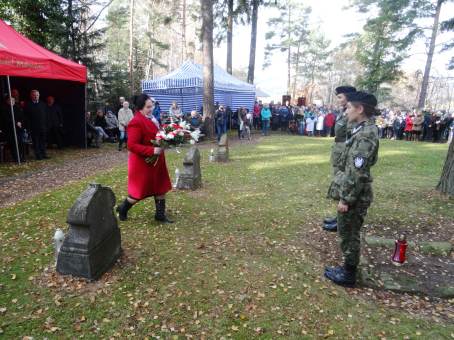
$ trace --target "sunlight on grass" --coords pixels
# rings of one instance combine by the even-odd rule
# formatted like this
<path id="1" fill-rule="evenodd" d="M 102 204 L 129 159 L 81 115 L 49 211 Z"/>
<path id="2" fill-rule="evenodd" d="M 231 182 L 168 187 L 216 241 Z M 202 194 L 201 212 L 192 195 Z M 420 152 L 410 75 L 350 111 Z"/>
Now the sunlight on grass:
<path id="1" fill-rule="evenodd" d="M 321 155 L 317 156 L 302 155 L 300 156 L 284 156 L 272 158 L 265 162 L 256 162 L 249 166 L 249 170 L 254 170 L 277 169 L 281 169 L 284 167 L 292 167 L 296 169 L 296 166 L 307 165 L 323 164 L 328 163 L 327 159 Z"/>
<path id="2" fill-rule="evenodd" d="M 448 338 L 454 331 L 454 326 L 420 319 L 351 295 L 341 288 L 330 285 L 321 278 L 322 265 L 299 237 L 302 230 L 311 231 L 311 223 L 334 211 L 334 203 L 326 199 L 326 191 L 331 179 L 329 159 L 332 140 L 302 138 L 298 136 L 270 136 L 257 145 L 244 144 L 230 148 L 232 161 L 226 164 L 208 163 L 209 148 L 201 150 L 203 189 L 193 192 L 171 192 L 168 197 L 168 208 L 176 223 L 170 226 L 160 226 L 153 222 L 154 204 L 151 199 L 139 203 L 131 210 L 129 220 L 121 223 L 122 244 L 131 261 L 115 268 L 113 281 L 94 290 L 93 294 L 44 286 L 37 281 L 45 268 L 53 263 L 52 237 L 56 227 L 66 226 L 66 213 L 87 184 L 94 181 L 111 187 L 120 202 L 126 193 L 126 165 L 71 184 L 8 208 L 0 209 L 1 266 L 0 308 L 6 308 L 0 326 L 6 338 L 21 338 L 25 336 L 57 338 L 76 338 L 83 334 L 90 338 L 143 338 L 157 336 L 164 338 L 184 338 L 188 333 L 193 337 L 250 339 L 258 337 L 257 328 L 263 329 L 262 338 L 301 338 L 302 329 L 311 337 L 324 337 L 330 329 L 334 331 L 334 338 L 381 338 L 385 330 L 387 338 L 414 338 L 417 331 L 424 338 Z M 423 214 L 429 218 L 454 218 L 453 204 L 430 194 L 438 178 L 446 153 L 444 146 L 426 147 L 422 144 L 386 141 L 381 144 L 381 158 L 373 170 L 374 176 L 375 201 L 365 222 L 373 227 L 390 216 L 404 223 L 411 223 L 415 215 Z M 169 152 L 166 156 L 172 177 L 176 166 L 180 168 L 184 154 Z M 398 318 L 399 322 L 390 325 L 391 318 Z M 59 328 L 51 334 L 49 326 Z"/>

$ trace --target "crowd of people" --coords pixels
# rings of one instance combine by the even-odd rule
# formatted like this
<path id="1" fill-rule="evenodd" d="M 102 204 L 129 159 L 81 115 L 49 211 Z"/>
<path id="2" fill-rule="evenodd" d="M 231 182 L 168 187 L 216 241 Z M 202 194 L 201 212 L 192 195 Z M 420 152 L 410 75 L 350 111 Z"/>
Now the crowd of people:
<path id="1" fill-rule="evenodd" d="M 282 105 L 279 101 L 276 105 L 272 100 L 269 104 L 264 104 L 260 101 L 256 101 L 251 113 L 247 108 L 241 107 L 234 112 L 228 107 L 216 104 L 215 123 L 218 138 L 229 129 L 237 129 L 239 139 L 246 138 L 248 129 L 252 130 L 261 131 L 262 135 L 269 135 L 270 131 L 278 131 L 288 133 L 321 137 L 334 136 L 334 126 L 336 118 L 339 114 L 339 110 L 331 106 L 324 106 L 318 107 L 314 105 L 308 106 L 293 106 L 288 103 Z"/>
<path id="2" fill-rule="evenodd" d="M 104 142 L 118 143 L 118 150 L 121 151 L 126 144 L 127 140 L 127 126 L 134 116 L 133 111 L 130 107 L 130 103 L 123 97 L 119 97 L 119 102 L 118 109 L 114 111 L 108 107 L 103 109 L 98 109 L 95 115 L 90 112 L 86 112 L 87 144 L 91 147 L 98 147 Z M 160 124 L 169 120 L 185 120 L 190 123 L 192 129 L 202 128 L 202 116 L 195 110 L 185 115 L 175 100 L 166 112 L 162 110 L 158 101 L 153 98 L 149 98 L 152 104 L 152 115 Z"/>
<path id="3" fill-rule="evenodd" d="M 256 101 L 252 111 L 244 107 L 240 107 L 234 112 L 230 107 L 215 103 L 214 125 L 218 141 L 228 130 L 237 130 L 239 139 L 250 139 L 253 129 L 267 137 L 272 131 L 276 131 L 313 137 L 334 137 L 334 128 L 336 120 L 340 113 L 339 109 L 333 106 L 297 106 L 279 102 L 262 103 L 262 101 Z M 57 104 L 54 96 L 48 96 L 43 103 L 38 90 L 31 90 L 28 100 L 24 100 L 17 89 L 13 89 L 11 98 L 6 96 L 0 108 L 0 143 L 10 145 L 11 159 L 25 161 L 27 144 L 33 145 L 36 160 L 47 159 L 47 144 L 54 144 L 61 149 L 64 145 L 63 116 L 61 107 Z M 453 114 L 442 111 L 436 112 L 425 112 L 413 110 L 406 112 L 398 110 L 384 109 L 375 119 L 379 132 L 379 137 L 396 140 L 444 142 L 451 139 L 454 127 Z M 92 147 L 99 147 L 102 142 L 118 143 L 118 150 L 123 150 L 127 140 L 127 126 L 134 116 L 134 108 L 121 96 L 116 107 L 107 106 L 86 114 L 87 144 Z M 175 100 L 168 109 L 162 109 L 158 101 L 152 98 L 152 115 L 161 123 L 171 119 L 187 121 L 193 129 L 204 129 L 202 114 L 194 110 L 189 113 L 184 113 Z M 19 153 L 16 151 L 10 111 L 12 104 L 15 116 L 15 124 Z"/>
<path id="4" fill-rule="evenodd" d="M 279 103 L 262 104 L 261 100 L 254 105 L 253 122 L 253 127 L 257 130 L 261 130 L 263 135 L 267 135 L 271 131 L 279 131 L 309 136 L 324 137 L 334 137 L 334 127 L 336 119 L 340 113 L 338 109 L 331 106 L 290 106 L 287 102 L 285 106 Z M 379 116 L 376 117 L 376 124 L 379 129 L 379 137 L 397 140 L 443 142 L 448 140 L 452 134 L 454 126 L 453 119 L 453 114 L 444 111 L 432 112 L 425 112 L 414 110 L 407 112 L 396 110 L 384 109 Z"/>
<path id="5" fill-rule="evenodd" d="M 454 127 L 452 114 L 445 112 L 428 112 L 424 113 L 420 111 L 402 112 L 398 110 L 383 110 L 380 116 L 376 118 L 376 123 L 379 129 L 379 134 L 380 138 L 386 138 L 395 140 L 422 141 L 442 142 L 447 140 L 452 136 L 452 132 Z"/>
<path id="6" fill-rule="evenodd" d="M 47 150 L 48 144 L 54 144 L 59 148 L 64 147 L 63 138 L 63 116 L 61 107 L 57 104 L 54 96 L 50 95 L 45 99 L 45 102 L 41 101 L 39 91 L 35 89 L 30 92 L 28 100 L 23 99 L 17 89 L 12 89 L 11 96 L 6 96 L 0 107 L 0 143 L 4 143 L 8 145 L 10 150 L 12 159 L 16 161 L 20 160 L 22 162 L 26 161 L 26 148 L 29 143 L 33 145 L 34 152 L 36 160 L 48 159 Z M 13 110 L 14 116 L 14 125 L 12 120 L 11 109 Z M 17 149 L 15 148 L 17 137 Z"/>

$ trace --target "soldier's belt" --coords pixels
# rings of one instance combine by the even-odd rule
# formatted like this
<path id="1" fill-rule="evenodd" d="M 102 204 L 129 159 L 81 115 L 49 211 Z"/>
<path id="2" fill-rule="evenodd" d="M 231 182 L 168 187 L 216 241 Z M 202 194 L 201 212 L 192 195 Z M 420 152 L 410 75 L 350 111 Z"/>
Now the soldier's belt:
<path id="1" fill-rule="evenodd" d="M 346 138 L 336 137 L 335 138 L 334 142 L 338 143 L 342 143 L 346 141 Z"/>

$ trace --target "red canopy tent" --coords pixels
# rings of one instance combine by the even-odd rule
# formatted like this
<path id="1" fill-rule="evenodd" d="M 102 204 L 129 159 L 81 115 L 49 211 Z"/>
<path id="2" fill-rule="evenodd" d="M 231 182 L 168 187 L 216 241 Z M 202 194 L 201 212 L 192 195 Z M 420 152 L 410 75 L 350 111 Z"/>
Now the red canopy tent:
<path id="1" fill-rule="evenodd" d="M 35 78 L 58 79 L 86 83 L 87 79 L 87 71 L 85 66 L 79 64 L 63 58 L 49 51 L 23 36 L 8 25 L 4 21 L 0 20 L 0 75 L 5 75 Z"/>
<path id="2" fill-rule="evenodd" d="M 85 121 L 85 85 L 87 81 L 87 70 L 85 66 L 63 58 L 49 51 L 23 36 L 16 31 L 2 20 L 0 20 L 0 76 L 6 76 L 8 84 L 8 92 L 11 97 L 11 92 L 10 77 L 15 77 L 15 83 L 24 87 L 33 88 L 44 87 L 44 91 L 39 92 L 53 94 L 58 93 L 60 102 L 66 101 L 67 106 L 74 110 L 74 104 L 79 112 L 82 107 L 81 115 Z M 74 119 L 68 119 L 68 122 L 74 122 Z M 80 105 L 82 91 L 82 106 Z M 80 101 L 75 104 L 74 99 Z M 82 137 L 85 139 L 85 130 Z M 10 113 L 13 115 L 13 108 Z M 47 81 L 52 79 L 54 82 Z M 82 127 L 85 128 L 85 122 Z"/>

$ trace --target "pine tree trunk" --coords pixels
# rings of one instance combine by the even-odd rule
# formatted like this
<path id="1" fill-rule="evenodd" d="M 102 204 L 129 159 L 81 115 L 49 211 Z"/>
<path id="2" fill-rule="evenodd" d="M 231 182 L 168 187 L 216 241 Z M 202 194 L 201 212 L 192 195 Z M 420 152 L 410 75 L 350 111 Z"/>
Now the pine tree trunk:
<path id="1" fill-rule="evenodd" d="M 446 159 L 439 182 L 436 188 L 440 192 L 449 196 L 450 197 L 454 197 L 454 137 L 450 144 L 447 155 Z"/>
<path id="2" fill-rule="evenodd" d="M 148 12 L 146 22 L 147 22 L 146 27 L 146 31 L 147 35 L 149 38 L 148 42 L 147 57 L 147 63 L 145 69 L 145 79 L 150 79 L 150 72 L 152 60 L 151 53 L 153 44 L 152 43 L 152 39 L 153 35 L 150 29 L 150 15 Z"/>
<path id="3" fill-rule="evenodd" d="M 133 44 L 134 22 L 134 12 L 135 0 L 130 0 L 130 6 L 129 39 L 129 56 L 128 60 L 129 66 L 130 94 L 131 98 L 133 97 L 135 92 L 134 85 L 134 80 L 133 59 Z"/>
<path id="4" fill-rule="evenodd" d="M 68 48 L 69 52 L 68 50 L 66 57 L 70 57 L 74 60 L 76 60 L 76 41 L 75 34 L 73 26 L 74 25 L 73 8 L 73 2 L 72 0 L 68 0 L 68 6 L 67 4 L 68 12 L 68 21 L 67 30 L 68 28 L 70 42 Z"/>
<path id="5" fill-rule="evenodd" d="M 186 36 L 186 10 L 187 6 L 186 4 L 186 0 L 183 0 L 182 3 L 182 62 L 184 62 L 186 60 L 187 56 L 187 51 L 186 47 L 187 43 Z"/>
<path id="6" fill-rule="evenodd" d="M 248 72 L 247 82 L 253 85 L 254 81 L 255 64 L 256 50 L 257 32 L 258 12 L 259 4 L 259 0 L 253 0 L 252 3 L 253 8 L 252 9 L 251 32 L 250 54 Z"/>
<path id="7" fill-rule="evenodd" d="M 292 98 L 295 102 L 296 96 L 296 92 L 297 82 L 299 67 L 299 60 L 300 54 L 301 40 L 298 44 L 296 57 L 295 64 L 295 71 L 293 83 L 292 92 Z"/>
<path id="8" fill-rule="evenodd" d="M 423 80 L 422 82 L 420 96 L 419 95 L 418 108 L 420 109 L 424 108 L 425 104 L 429 79 L 432 61 L 435 48 L 435 44 L 438 30 L 440 13 L 442 4 L 444 0 L 438 0 L 437 3 L 436 11 L 434 19 L 434 23 L 432 29 L 432 33 L 429 50 L 427 58 L 426 63 Z"/>
<path id="9" fill-rule="evenodd" d="M 214 112 L 214 78 L 213 69 L 214 69 L 213 52 L 213 0 L 201 0 L 202 22 L 202 34 L 203 56 L 203 87 L 204 85 L 203 94 L 203 117 L 206 134 L 208 138 L 212 138 L 214 134 L 213 116 Z"/>
<path id="10" fill-rule="evenodd" d="M 227 28 L 227 73 L 232 74 L 232 61 L 233 55 L 232 57 L 233 51 L 233 4 L 234 6 L 233 0 L 228 0 L 228 7 Z"/>

